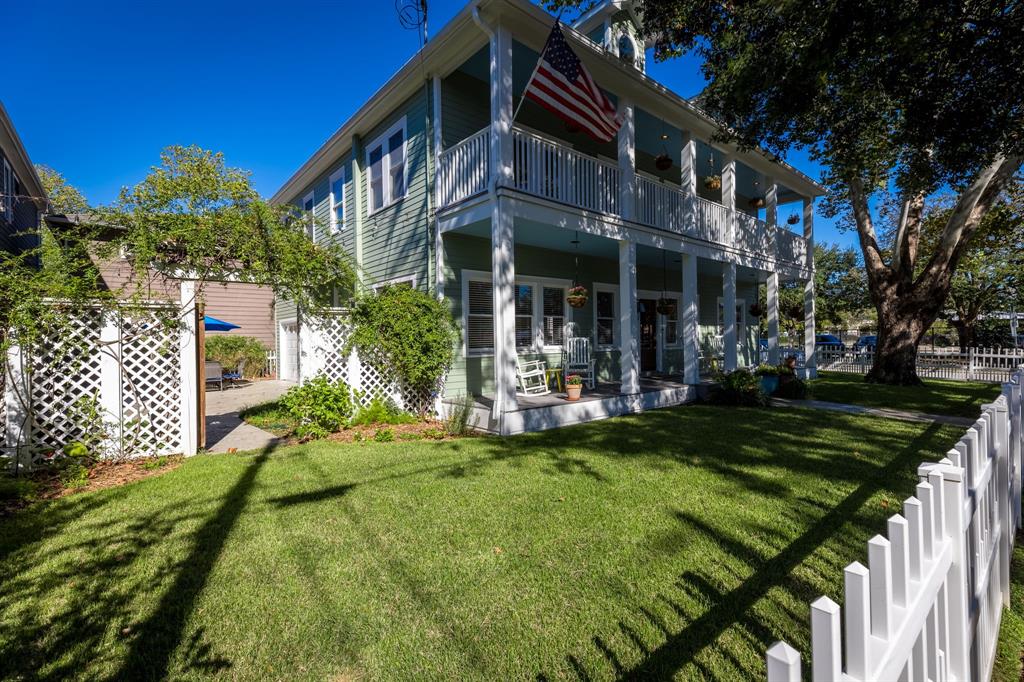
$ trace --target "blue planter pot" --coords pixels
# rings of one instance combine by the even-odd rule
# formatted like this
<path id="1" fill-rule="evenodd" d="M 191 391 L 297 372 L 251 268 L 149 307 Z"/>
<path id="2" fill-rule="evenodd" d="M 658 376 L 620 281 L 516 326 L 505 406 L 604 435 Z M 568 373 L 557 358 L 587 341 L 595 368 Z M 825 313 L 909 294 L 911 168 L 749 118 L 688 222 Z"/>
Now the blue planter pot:
<path id="1" fill-rule="evenodd" d="M 761 389 L 766 395 L 770 396 L 778 389 L 779 383 L 779 376 L 766 375 L 760 377 Z"/>

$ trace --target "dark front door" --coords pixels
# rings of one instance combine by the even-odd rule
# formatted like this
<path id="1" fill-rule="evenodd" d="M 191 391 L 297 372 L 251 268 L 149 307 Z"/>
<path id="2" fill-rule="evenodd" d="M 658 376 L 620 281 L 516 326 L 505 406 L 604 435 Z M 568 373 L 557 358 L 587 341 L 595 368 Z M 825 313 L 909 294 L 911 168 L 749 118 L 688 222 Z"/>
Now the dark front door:
<path id="1" fill-rule="evenodd" d="M 640 372 L 654 372 L 657 368 L 657 324 L 656 301 L 652 299 L 639 299 L 638 304 L 638 310 L 640 341 Z"/>

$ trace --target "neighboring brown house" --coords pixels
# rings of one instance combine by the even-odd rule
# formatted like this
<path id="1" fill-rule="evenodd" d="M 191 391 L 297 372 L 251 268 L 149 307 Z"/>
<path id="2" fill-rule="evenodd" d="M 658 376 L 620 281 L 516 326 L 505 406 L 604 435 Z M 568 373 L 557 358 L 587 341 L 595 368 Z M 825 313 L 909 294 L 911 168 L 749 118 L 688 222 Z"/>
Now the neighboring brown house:
<path id="1" fill-rule="evenodd" d="M 274 319 L 274 293 L 269 287 L 245 283 L 234 282 L 230 283 L 206 283 L 203 294 L 204 313 L 209 316 L 238 325 L 239 329 L 228 332 L 207 331 L 208 336 L 222 334 L 251 336 L 257 338 L 269 349 L 273 349 L 275 342 Z M 104 284 L 109 289 L 118 289 L 124 286 L 132 275 L 131 267 L 125 259 L 113 259 L 99 265 Z M 154 274 L 149 283 L 140 283 L 140 286 L 150 286 L 145 297 L 154 300 L 180 301 L 180 291 L 176 282 Z M 46 217 L 47 226 L 57 235 L 66 226 L 79 220 L 79 216 L 50 215 Z"/>

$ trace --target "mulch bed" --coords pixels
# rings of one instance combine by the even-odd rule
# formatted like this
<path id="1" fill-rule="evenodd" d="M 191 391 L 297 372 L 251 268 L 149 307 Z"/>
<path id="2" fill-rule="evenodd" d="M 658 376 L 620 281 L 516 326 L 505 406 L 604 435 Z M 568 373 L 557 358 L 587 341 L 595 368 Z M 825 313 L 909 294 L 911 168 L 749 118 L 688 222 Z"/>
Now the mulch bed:
<path id="1" fill-rule="evenodd" d="M 148 458 L 120 461 L 102 461 L 96 464 L 90 469 L 86 485 L 67 489 L 61 482 L 57 470 L 45 469 L 26 475 L 37 486 L 32 500 L 14 499 L 0 501 L 0 518 L 7 516 L 38 501 L 54 499 L 83 492 L 89 492 L 122 485 L 168 472 L 178 467 L 184 459 L 180 455 L 164 457 L 162 466 L 146 468 L 144 463 L 154 461 Z"/>
<path id="2" fill-rule="evenodd" d="M 446 434 L 443 422 L 435 421 L 418 421 L 413 423 L 395 424 L 378 424 L 353 426 L 330 435 L 327 440 L 337 442 L 348 443 L 362 441 L 373 441 L 375 436 L 379 431 L 388 430 L 394 434 L 394 441 L 398 442 L 409 440 L 429 439 L 434 440 L 449 440 L 455 438 Z M 444 434 L 440 439 L 436 436 Z"/>

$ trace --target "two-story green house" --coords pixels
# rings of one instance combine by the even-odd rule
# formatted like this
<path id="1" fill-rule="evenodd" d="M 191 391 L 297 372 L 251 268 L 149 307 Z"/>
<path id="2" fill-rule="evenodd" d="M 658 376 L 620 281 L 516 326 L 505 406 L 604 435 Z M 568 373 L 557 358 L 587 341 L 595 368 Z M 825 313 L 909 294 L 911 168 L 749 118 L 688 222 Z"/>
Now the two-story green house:
<path id="1" fill-rule="evenodd" d="M 477 395 L 476 425 L 502 434 L 538 429 L 691 400 L 704 372 L 716 365 L 726 369 L 758 363 L 759 286 L 767 287 L 768 356 L 779 360 L 777 293 L 781 281 L 805 281 L 805 367 L 814 373 L 813 199 L 824 190 L 805 175 L 763 153 L 710 142 L 717 124 L 694 104 L 644 75 L 645 46 L 637 40 L 638 19 L 629 0 L 604 0 L 564 31 L 570 46 L 618 110 L 622 124 L 615 140 L 601 144 L 522 96 L 555 18 L 527 0 L 474 0 L 351 117 L 278 191 L 272 200 L 311 210 L 319 219 L 312 238 L 340 240 L 361 271 L 365 287 L 402 281 L 446 299 L 462 330 L 462 342 L 444 396 Z M 566 403 L 562 395 L 524 395 L 517 388 L 517 363 L 538 358 L 558 368 L 568 337 L 586 337 L 598 384 L 579 403 Z M 302 375 L 298 336 L 302 316 L 281 300 L 276 306 L 281 377 L 297 381 Z M 566 294 L 575 283 L 589 290 L 585 305 L 572 308 Z"/>

